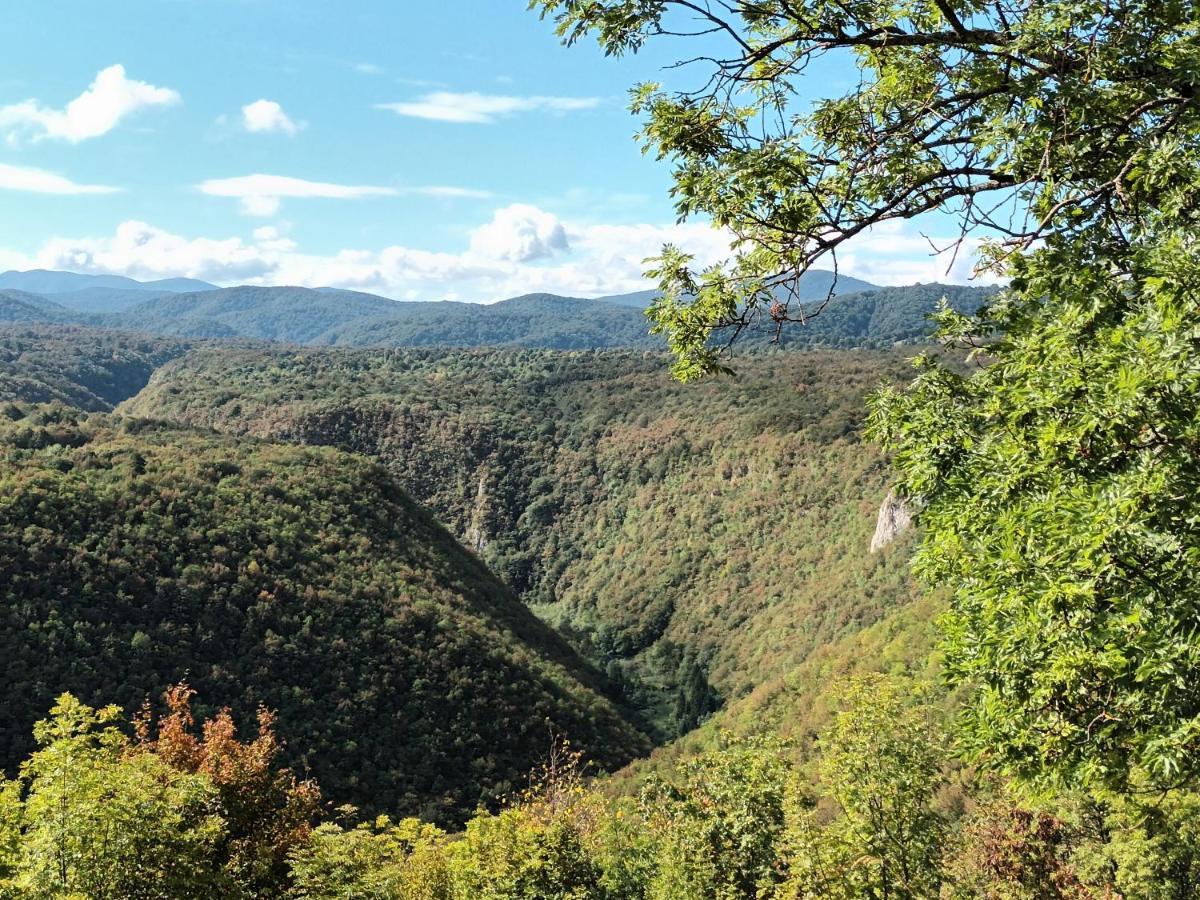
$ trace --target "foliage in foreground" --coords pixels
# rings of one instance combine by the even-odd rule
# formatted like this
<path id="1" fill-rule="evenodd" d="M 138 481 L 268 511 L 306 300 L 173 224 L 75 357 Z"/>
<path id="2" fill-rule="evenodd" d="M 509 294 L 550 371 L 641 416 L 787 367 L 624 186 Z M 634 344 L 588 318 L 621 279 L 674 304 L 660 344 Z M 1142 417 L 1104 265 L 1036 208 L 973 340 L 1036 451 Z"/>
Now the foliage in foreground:
<path id="1" fill-rule="evenodd" d="M 926 580 L 954 590 L 950 613 L 943 619 L 950 677 L 972 687 L 960 738 L 973 758 L 1045 787 L 1080 786 L 1091 789 L 1168 789 L 1193 781 L 1200 770 L 1200 584 L 1195 576 L 1200 566 L 1200 426 L 1195 399 L 1200 395 L 1200 258 L 1192 235 L 1160 234 L 1131 246 L 1122 278 L 1114 277 L 1112 256 L 1103 245 L 1053 243 L 1015 265 L 1016 278 L 1004 301 L 980 321 L 945 315 L 947 334 L 969 340 L 1001 333 L 987 348 L 990 365 L 968 378 L 922 359 L 919 376 L 906 392 L 883 391 L 875 401 L 873 429 L 894 453 L 903 489 L 923 505 L 924 539 L 915 565 Z"/>
<path id="2" fill-rule="evenodd" d="M 316 787 L 279 768 L 271 716 L 262 713 L 256 738 L 240 741 L 227 711 L 195 728 L 186 687 L 172 690 L 163 719 L 140 714 L 131 740 L 115 708 L 93 709 L 65 694 L 36 730 L 38 747 L 13 781 L 0 781 L 0 898 L 304 898 L 320 900 L 787 900 L 830 898 L 1094 900 L 1119 897 L 1171 900 L 1193 896 L 1200 869 L 1200 835 L 1194 824 L 1200 803 L 1193 794 L 1087 804 L 1067 797 L 1041 809 L 1017 805 L 999 784 L 976 784 L 965 814 L 942 802 L 944 751 L 937 721 L 904 684 L 870 676 L 847 683 L 839 694 L 838 711 L 819 743 L 819 781 L 807 783 L 775 739 L 728 740 L 723 748 L 691 758 L 632 798 L 613 800 L 585 781 L 579 754 L 560 749 L 500 813 L 479 813 L 456 835 L 414 819 L 353 822 L 350 808 L 321 823 Z"/>

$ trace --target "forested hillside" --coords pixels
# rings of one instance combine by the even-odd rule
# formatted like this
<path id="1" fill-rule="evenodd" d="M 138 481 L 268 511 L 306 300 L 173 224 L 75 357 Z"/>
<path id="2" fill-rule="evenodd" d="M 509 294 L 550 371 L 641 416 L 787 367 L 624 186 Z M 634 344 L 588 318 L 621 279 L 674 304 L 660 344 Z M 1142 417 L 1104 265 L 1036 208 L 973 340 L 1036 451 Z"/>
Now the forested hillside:
<path id="1" fill-rule="evenodd" d="M 71 317 L 69 311 L 41 296 L 16 290 L 0 290 L 0 323 L 52 323 L 69 321 Z"/>
<path id="2" fill-rule="evenodd" d="M 867 553 L 876 510 L 887 488 L 882 460 L 859 436 L 867 391 L 906 370 L 903 353 L 783 353 L 744 361 L 742 376 L 687 388 L 671 382 L 658 355 L 488 351 L 242 351 L 213 348 L 195 352 L 160 369 L 146 390 L 122 407 L 123 413 L 293 442 L 337 446 L 377 458 L 533 607 L 619 682 L 668 735 L 687 729 L 724 702 L 787 670 L 815 648 L 878 618 L 912 595 L 901 559 Z"/>
<path id="3" fill-rule="evenodd" d="M 51 407 L 11 406 L 0 422 L 0 634 L 5 689 L 0 699 L 0 757 L 9 771 L 30 747 L 30 727 L 61 691 L 71 690 L 87 702 L 117 702 L 131 709 L 187 678 L 208 702 L 250 717 L 260 704 L 276 711 L 290 762 L 319 778 L 329 799 L 377 810 L 418 812 L 435 821 L 451 821 L 519 784 L 556 734 L 567 735 L 603 765 L 619 765 L 648 748 L 645 739 L 602 694 L 602 680 L 404 492 L 380 465 L 337 451 L 207 437 L 189 432 Z"/>
<path id="4" fill-rule="evenodd" d="M 86 411 L 105 411 L 140 391 L 147 383 L 153 371 L 167 361 L 186 352 L 190 345 L 185 342 L 143 335 L 70 326 L 49 327 L 43 324 L 0 325 L 0 401 L 55 402 Z"/>
<path id="5" fill-rule="evenodd" d="M 323 289 L 242 286 L 233 288 L 184 293 L 101 287 L 45 296 L 17 291 L 0 291 L 0 321 L 69 323 L 186 338 L 265 340 L 324 346 L 369 347 L 499 347 L 559 349 L 666 349 L 664 338 L 649 334 L 643 306 L 653 294 L 638 294 L 611 302 L 533 293 L 492 304 L 449 302 L 399 302 L 361 292 Z M 885 348 L 926 339 L 933 329 L 929 318 L 944 298 L 958 312 L 973 313 L 990 293 L 990 289 L 947 285 L 914 285 L 840 294 L 826 305 L 824 292 L 807 300 L 808 327 L 779 332 L 768 322 L 758 322 L 743 334 L 747 349 L 856 347 Z"/>

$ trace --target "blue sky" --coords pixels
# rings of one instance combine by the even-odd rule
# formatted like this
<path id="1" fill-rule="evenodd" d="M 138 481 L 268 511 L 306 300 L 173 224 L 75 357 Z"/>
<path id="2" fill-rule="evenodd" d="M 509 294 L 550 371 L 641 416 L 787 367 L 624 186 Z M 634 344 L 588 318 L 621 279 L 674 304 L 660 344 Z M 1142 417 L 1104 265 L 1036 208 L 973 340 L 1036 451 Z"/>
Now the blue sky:
<path id="1" fill-rule="evenodd" d="M 0 268 L 43 267 L 126 274 L 141 278 L 187 275 L 221 283 L 291 283 L 353 287 L 403 299 L 496 299 L 536 289 L 587 296 L 638 289 L 642 259 L 673 239 L 709 260 L 723 255 L 725 238 L 700 221 L 677 227 L 668 197 L 669 169 L 640 154 L 625 94 L 634 82 L 659 78 L 676 51 L 665 47 L 632 59 L 606 60 L 593 45 L 564 48 L 522 0 L 459 0 L 453 4 L 412 0 L 55 0 L 10 0 L 5 5 L 6 50 L 0 73 Z M 841 261 L 844 270 L 888 284 L 947 278 L 915 230 L 895 229 L 872 236 Z M 836 68 L 823 77 L 823 91 L 839 80 Z"/>

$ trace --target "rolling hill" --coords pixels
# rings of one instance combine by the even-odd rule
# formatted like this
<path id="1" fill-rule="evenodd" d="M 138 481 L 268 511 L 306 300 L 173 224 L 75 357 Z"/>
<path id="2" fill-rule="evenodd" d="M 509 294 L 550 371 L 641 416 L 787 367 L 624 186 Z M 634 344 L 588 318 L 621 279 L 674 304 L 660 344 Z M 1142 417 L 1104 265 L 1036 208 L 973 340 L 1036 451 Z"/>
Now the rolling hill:
<path id="1" fill-rule="evenodd" d="M 405 493 L 381 466 L 340 451 L 225 439 L 108 417 L 26 405 L 0 416 L 0 642 L 5 690 L 0 697 L 0 760 L 10 768 L 30 749 L 30 728 L 60 692 L 71 691 L 87 702 L 117 702 L 132 709 L 185 678 L 211 706 L 230 705 L 241 719 L 263 704 L 275 710 L 291 764 L 318 777 L 330 801 L 454 822 L 498 794 L 515 788 L 541 758 L 554 732 L 567 735 L 601 765 L 619 765 L 648 749 L 647 741 L 602 693 L 603 680 Z"/>
<path id="2" fill-rule="evenodd" d="M 304 343 L 316 342 L 331 328 L 367 318 L 391 314 L 398 303 L 381 297 L 352 291 L 324 291 L 301 288 L 244 286 L 234 288 L 157 296 L 118 314 L 102 318 L 99 322 L 113 327 L 134 328 L 161 334 L 177 334 L 195 337 L 236 337 Z"/>

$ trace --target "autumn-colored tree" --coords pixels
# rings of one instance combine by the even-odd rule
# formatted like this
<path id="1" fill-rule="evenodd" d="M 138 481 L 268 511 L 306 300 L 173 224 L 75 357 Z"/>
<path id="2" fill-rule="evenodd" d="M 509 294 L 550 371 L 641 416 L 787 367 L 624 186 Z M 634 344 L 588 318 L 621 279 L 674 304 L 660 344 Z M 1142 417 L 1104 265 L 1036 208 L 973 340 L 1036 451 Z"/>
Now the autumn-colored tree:
<path id="1" fill-rule="evenodd" d="M 179 771 L 203 775 L 216 789 L 227 828 L 222 845 L 223 867 L 231 879 L 252 897 L 274 896 L 287 882 L 288 855 L 307 841 L 320 808 L 320 792 L 314 781 L 298 779 L 291 770 L 277 766 L 281 745 L 274 729 L 275 715 L 263 707 L 258 710 L 256 736 L 250 741 L 240 741 L 230 710 L 223 709 L 201 725 L 198 735 L 190 701 L 196 692 L 184 683 L 170 688 L 163 697 L 169 712 L 156 722 L 148 706 L 134 719 L 139 748 Z"/>
<path id="2" fill-rule="evenodd" d="M 957 840 L 946 855 L 947 885 L 943 894 L 950 900 L 981 898 L 985 900 L 1101 900 L 1115 896 L 1106 887 L 1087 887 L 1071 861 L 1071 853 L 1078 840 L 1067 823 L 1049 812 L 1030 810 L 997 800 L 982 805 L 965 823 Z"/>

